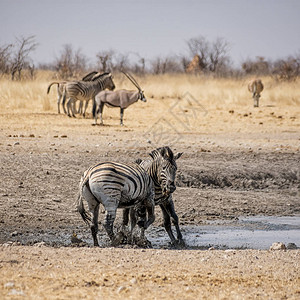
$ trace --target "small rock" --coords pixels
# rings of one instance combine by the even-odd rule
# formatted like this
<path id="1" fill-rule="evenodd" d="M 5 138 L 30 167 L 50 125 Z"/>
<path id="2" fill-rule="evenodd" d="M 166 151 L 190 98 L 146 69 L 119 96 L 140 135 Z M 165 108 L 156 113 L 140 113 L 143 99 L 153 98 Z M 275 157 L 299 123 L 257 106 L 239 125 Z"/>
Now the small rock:
<path id="1" fill-rule="evenodd" d="M 22 291 L 14 289 L 12 289 L 9 293 L 9 295 L 24 296 L 25 296 L 25 293 Z"/>
<path id="2" fill-rule="evenodd" d="M 33 246 L 38 247 L 42 247 L 46 246 L 46 244 L 43 240 L 42 242 L 35 243 Z"/>
<path id="3" fill-rule="evenodd" d="M 11 233 L 12 238 L 13 237 L 18 235 L 18 233 L 19 232 L 15 231 Z"/>
<path id="4" fill-rule="evenodd" d="M 270 250 L 286 250 L 286 247 L 284 243 L 278 242 L 273 243 L 270 247 Z"/>
<path id="5" fill-rule="evenodd" d="M 61 135 L 61 138 L 67 138 L 67 135 Z"/>
<path id="6" fill-rule="evenodd" d="M 211 251 L 216 249 L 214 247 L 210 247 L 208 250 Z"/>
<path id="7" fill-rule="evenodd" d="M 289 249 L 294 249 L 292 250 L 297 249 L 298 249 L 297 245 L 294 243 L 288 243 L 286 248 Z"/>
<path id="8" fill-rule="evenodd" d="M 137 282 L 136 278 L 132 278 L 130 281 L 131 284 L 136 284 Z"/>
<path id="9" fill-rule="evenodd" d="M 8 283 L 4 284 L 4 288 L 13 288 L 15 285 L 15 283 L 11 281 L 12 282 L 6 282 Z"/>
<path id="10" fill-rule="evenodd" d="M 124 286 L 120 286 L 117 290 L 117 293 L 120 293 L 125 290 L 125 287 Z"/>
<path id="11" fill-rule="evenodd" d="M 34 134 L 30 134 L 29 137 L 35 137 L 35 135 Z"/>
<path id="12" fill-rule="evenodd" d="M 21 144 L 19 142 L 15 142 L 14 145 L 14 146 L 19 145 Z"/>

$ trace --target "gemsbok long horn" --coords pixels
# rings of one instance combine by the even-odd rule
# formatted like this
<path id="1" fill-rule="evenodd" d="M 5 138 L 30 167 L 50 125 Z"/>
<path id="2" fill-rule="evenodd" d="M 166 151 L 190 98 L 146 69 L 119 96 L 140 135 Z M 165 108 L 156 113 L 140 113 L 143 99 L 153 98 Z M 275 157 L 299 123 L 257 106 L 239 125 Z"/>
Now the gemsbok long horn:
<path id="1" fill-rule="evenodd" d="M 142 90 L 138 83 L 137 82 L 133 77 L 132 75 L 125 73 L 127 72 L 121 71 L 136 87 L 140 90 Z"/>

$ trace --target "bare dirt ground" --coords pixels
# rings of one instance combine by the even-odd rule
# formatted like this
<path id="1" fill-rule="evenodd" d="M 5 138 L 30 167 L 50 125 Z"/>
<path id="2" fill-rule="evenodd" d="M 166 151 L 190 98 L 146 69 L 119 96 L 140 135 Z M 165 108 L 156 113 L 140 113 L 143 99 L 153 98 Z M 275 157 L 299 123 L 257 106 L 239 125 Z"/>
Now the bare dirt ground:
<path id="1" fill-rule="evenodd" d="M 251 299 L 255 298 L 290 299 L 300 299 L 300 250 L 275 251 L 243 250 L 173 250 L 167 245 L 162 245 L 161 249 L 140 249 L 124 245 L 119 248 L 110 248 L 104 231 L 100 225 L 99 237 L 103 247 L 96 249 L 91 247 L 90 232 L 73 208 L 81 173 L 91 165 L 106 160 L 130 162 L 138 158 L 145 158 L 150 151 L 161 145 L 170 145 L 174 152 L 185 152 L 178 162 L 177 189 L 174 194 L 175 207 L 182 225 L 205 225 L 210 220 L 229 220 L 245 216 L 267 215 L 272 216 L 299 216 L 300 212 L 300 110 L 296 107 L 286 107 L 234 108 L 226 106 L 215 109 L 208 107 L 195 110 L 186 104 L 168 111 L 175 99 L 153 100 L 144 105 L 140 102 L 125 111 L 124 127 L 119 127 L 119 111 L 105 108 L 104 126 L 92 126 L 92 119 L 73 119 L 54 113 L 32 113 L 25 110 L 0 113 L 0 155 L 1 159 L 0 188 L 0 295 L 1 299 L 28 298 L 59 299 L 78 298 L 178 299 L 201 299 L 222 298 Z M 73 231 L 87 243 L 87 247 L 72 247 L 71 238 Z M 161 228 L 162 218 L 158 208 L 152 229 Z"/>

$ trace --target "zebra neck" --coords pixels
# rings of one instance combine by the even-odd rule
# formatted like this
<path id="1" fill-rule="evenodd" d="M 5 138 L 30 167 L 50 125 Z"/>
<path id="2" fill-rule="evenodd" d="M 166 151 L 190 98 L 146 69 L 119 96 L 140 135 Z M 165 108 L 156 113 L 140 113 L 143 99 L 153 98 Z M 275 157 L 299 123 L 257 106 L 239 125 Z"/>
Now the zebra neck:
<path id="1" fill-rule="evenodd" d="M 161 184 L 160 183 L 159 169 L 159 167 L 158 169 L 159 164 L 155 159 L 152 164 L 150 168 L 150 176 L 153 181 L 155 186 L 158 187 L 160 187 Z"/>

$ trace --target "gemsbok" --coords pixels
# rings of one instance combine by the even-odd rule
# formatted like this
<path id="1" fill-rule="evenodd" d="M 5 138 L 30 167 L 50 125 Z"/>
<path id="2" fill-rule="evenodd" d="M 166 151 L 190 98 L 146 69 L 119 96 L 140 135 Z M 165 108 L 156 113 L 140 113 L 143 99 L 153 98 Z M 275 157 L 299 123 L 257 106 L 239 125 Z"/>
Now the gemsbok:
<path id="1" fill-rule="evenodd" d="M 98 113 L 100 116 L 100 125 L 103 125 L 103 120 L 102 116 L 104 104 L 110 107 L 120 107 L 120 125 L 123 126 L 123 122 L 124 110 L 134 103 L 140 100 L 144 102 L 147 101 L 145 97 L 144 92 L 139 85 L 135 79 L 130 75 L 124 72 L 122 72 L 135 86 L 139 91 L 122 90 L 112 91 L 102 91 L 96 95 L 93 107 L 93 116 L 95 120 L 94 125 L 97 125 L 97 119 Z"/>
<path id="2" fill-rule="evenodd" d="M 262 83 L 261 79 L 252 79 L 248 84 L 248 91 L 252 93 L 252 97 L 254 101 L 254 107 L 259 107 L 259 98 L 261 97 L 260 93 L 263 91 L 264 87 L 263 83 Z"/>

